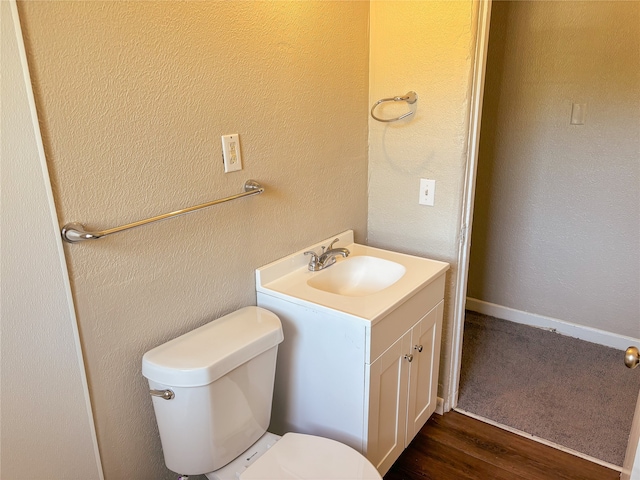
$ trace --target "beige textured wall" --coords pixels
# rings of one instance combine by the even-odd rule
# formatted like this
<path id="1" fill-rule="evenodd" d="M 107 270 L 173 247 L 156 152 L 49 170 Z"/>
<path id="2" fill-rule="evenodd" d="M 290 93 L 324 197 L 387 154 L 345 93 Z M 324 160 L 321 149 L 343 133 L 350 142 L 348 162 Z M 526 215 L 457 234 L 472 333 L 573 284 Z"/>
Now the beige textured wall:
<path id="1" fill-rule="evenodd" d="M 640 28 L 640 2 L 517 2 L 494 2 L 486 84 L 468 292 L 470 297 L 626 336 L 640 337 Z M 570 125 L 571 102 L 588 104 L 585 126 Z"/>
<path id="2" fill-rule="evenodd" d="M 428 1 L 377 1 L 371 3 L 370 104 L 381 98 L 402 95 L 411 89 L 419 95 L 415 115 L 396 123 L 380 123 L 370 118 L 368 244 L 450 262 L 452 267 L 447 274 L 447 281 L 439 395 L 446 394 L 452 328 L 461 208 L 467 152 L 470 87 L 475 42 L 474 5 L 471 0 L 446 2 Z M 431 207 L 418 204 L 420 178 L 436 179 L 435 205 Z M 406 110 L 406 103 L 398 109 Z"/>
<path id="3" fill-rule="evenodd" d="M 7 480 L 44 480 L 52 477 L 69 480 L 97 480 L 101 478 L 95 450 L 94 435 L 73 309 L 48 177 L 40 157 L 38 133 L 31 115 L 30 89 L 23 73 L 22 37 L 12 14 L 13 3 L 0 1 L 0 48 L 2 64 L 0 75 L 1 132 L 0 153 L 0 202 L 2 209 L 0 220 L 0 242 L 2 249 L 0 268 L 1 288 L 0 313 L 2 334 L 0 338 L 1 387 L 0 432 L 2 447 L 1 451 L 0 478 Z"/>
<path id="4" fill-rule="evenodd" d="M 266 185 L 267 193 L 95 241 L 66 247 L 105 475 L 108 480 L 174 478 L 164 466 L 147 386 L 139 371 L 144 351 L 238 307 L 255 303 L 254 268 L 340 231 L 353 227 L 360 242 L 365 239 L 367 215 L 368 2 L 42 2 L 28 1 L 19 5 L 60 224 L 75 220 L 100 230 L 239 192 L 245 180 L 252 177 Z M 225 175 L 222 170 L 220 135 L 240 133 L 245 170 Z"/>

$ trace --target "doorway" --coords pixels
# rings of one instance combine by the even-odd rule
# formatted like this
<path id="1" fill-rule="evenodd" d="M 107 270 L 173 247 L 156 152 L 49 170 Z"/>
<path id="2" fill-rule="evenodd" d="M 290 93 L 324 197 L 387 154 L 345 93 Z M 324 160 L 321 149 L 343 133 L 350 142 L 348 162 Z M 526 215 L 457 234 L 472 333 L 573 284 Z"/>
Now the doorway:
<path id="1" fill-rule="evenodd" d="M 534 319 L 558 320 L 584 332 L 623 341 L 640 337 L 638 318 L 638 235 L 639 231 L 638 164 L 638 2 L 493 2 L 476 188 L 473 236 L 469 267 L 468 296 L 508 312 L 532 313 Z"/>

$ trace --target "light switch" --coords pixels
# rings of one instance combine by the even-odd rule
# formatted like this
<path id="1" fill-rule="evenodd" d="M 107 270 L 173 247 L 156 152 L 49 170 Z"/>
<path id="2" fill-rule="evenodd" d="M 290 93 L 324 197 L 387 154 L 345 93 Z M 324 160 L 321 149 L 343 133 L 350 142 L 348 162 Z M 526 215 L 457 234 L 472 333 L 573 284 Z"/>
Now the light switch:
<path id="1" fill-rule="evenodd" d="M 434 206 L 435 190 L 435 180 L 431 179 L 420 179 L 420 189 L 419 204 L 424 205 L 430 206 Z"/>
<path id="2" fill-rule="evenodd" d="M 585 121 L 586 112 L 587 104 L 583 104 L 573 103 L 572 106 L 571 118 L 570 125 L 584 125 Z"/>

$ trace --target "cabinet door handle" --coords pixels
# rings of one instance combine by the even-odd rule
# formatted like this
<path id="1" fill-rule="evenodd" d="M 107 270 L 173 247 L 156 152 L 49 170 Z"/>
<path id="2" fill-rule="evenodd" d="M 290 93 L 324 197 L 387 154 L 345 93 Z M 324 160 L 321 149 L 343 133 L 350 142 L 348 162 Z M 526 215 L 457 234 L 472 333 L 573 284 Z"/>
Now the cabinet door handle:
<path id="1" fill-rule="evenodd" d="M 406 354 L 404 357 L 408 362 L 412 362 L 413 358 L 413 355 L 411 354 Z"/>
<path id="2" fill-rule="evenodd" d="M 415 345 L 414 348 L 416 350 L 419 352 L 422 352 L 423 350 L 423 346 L 421 345 Z"/>

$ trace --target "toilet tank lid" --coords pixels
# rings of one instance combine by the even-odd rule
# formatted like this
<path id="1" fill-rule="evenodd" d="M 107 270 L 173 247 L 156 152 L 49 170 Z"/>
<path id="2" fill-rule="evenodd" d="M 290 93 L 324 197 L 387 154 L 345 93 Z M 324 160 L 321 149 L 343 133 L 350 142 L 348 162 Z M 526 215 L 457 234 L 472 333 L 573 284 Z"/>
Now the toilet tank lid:
<path id="1" fill-rule="evenodd" d="M 159 346 L 144 354 L 142 362 L 142 373 L 148 379 L 167 386 L 184 387 L 193 387 L 207 385 L 256 356 L 279 344 L 284 339 L 280 320 L 274 313 L 259 307 L 245 307 L 198 328 Z"/>

